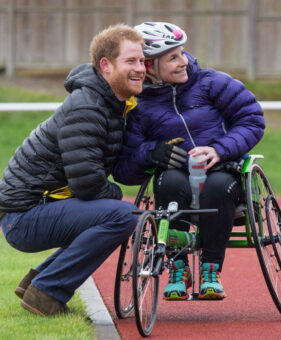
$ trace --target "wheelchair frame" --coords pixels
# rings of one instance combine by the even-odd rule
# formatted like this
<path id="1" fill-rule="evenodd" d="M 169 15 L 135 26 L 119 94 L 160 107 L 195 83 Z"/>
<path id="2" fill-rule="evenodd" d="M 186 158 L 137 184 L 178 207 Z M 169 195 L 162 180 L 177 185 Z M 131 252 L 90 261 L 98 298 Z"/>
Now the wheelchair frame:
<path id="1" fill-rule="evenodd" d="M 158 295 L 159 277 L 165 268 L 169 266 L 169 261 L 165 261 L 164 257 L 166 252 L 165 237 L 160 229 L 161 220 L 166 220 L 166 233 L 170 221 L 183 213 L 192 215 L 217 213 L 216 209 L 182 210 L 178 211 L 160 210 L 152 210 L 153 200 L 153 193 L 147 194 L 152 175 L 149 175 L 141 187 L 136 198 L 135 203 L 139 210 L 135 212 L 141 215 L 135 232 L 127 241 L 122 244 L 120 251 L 115 283 L 114 300 L 116 313 L 119 318 L 127 318 L 134 310 L 137 327 L 141 335 L 145 337 L 151 334 L 156 318 Z M 255 248 L 268 289 L 277 308 L 281 314 L 281 235 L 280 231 L 281 225 L 281 212 L 269 181 L 260 165 L 256 162 L 256 158 L 264 158 L 260 155 L 251 155 L 244 162 L 241 173 L 242 187 L 246 195 L 246 203 L 243 212 L 245 216 L 245 225 L 243 231 L 232 231 L 227 248 Z M 192 254 L 192 292 L 188 300 L 194 300 L 198 298 L 200 287 L 200 256 L 201 252 L 200 246 L 195 249 L 185 249 L 187 254 Z M 198 276 L 198 290 L 196 291 L 195 285 L 196 269 Z M 201 229 L 197 225 L 197 230 Z M 198 258 L 196 267 L 196 257 Z"/>

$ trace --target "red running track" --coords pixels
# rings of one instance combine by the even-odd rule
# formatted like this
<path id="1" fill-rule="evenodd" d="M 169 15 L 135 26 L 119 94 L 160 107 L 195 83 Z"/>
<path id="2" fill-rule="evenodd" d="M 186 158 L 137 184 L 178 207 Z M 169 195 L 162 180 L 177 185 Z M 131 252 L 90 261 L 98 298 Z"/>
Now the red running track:
<path id="1" fill-rule="evenodd" d="M 255 249 L 227 249 L 226 258 L 222 274 L 223 286 L 229 297 L 222 301 L 190 301 L 168 302 L 161 299 L 162 292 L 167 281 L 167 272 L 160 277 L 160 287 L 157 319 L 150 339 L 175 339 L 179 340 L 188 339 L 217 339 L 256 339 L 281 339 L 281 315 L 275 306 L 266 286 L 258 261 Z M 100 291 L 104 301 L 113 316 L 114 321 L 121 335 L 124 340 L 135 339 L 143 339 L 139 334 L 136 327 L 134 317 L 121 320 L 117 319 L 114 307 L 114 288 L 115 274 L 119 253 L 119 249 L 93 274 L 97 286 Z"/>
<path id="2" fill-rule="evenodd" d="M 228 297 L 222 301 L 182 301 L 174 302 L 162 300 L 162 293 L 169 277 L 165 271 L 160 278 L 160 283 L 157 318 L 150 338 L 162 340 L 169 339 L 185 340 L 190 339 L 226 340 L 238 339 L 273 340 L 281 339 L 281 315 L 275 306 L 265 283 L 258 260 L 255 249 L 227 249 L 222 275 L 222 282 Z M 134 316 L 121 320 L 117 318 L 114 308 L 114 286 L 117 263 L 119 255 L 119 247 L 93 275 L 95 281 L 104 301 L 112 315 L 116 326 L 124 340 L 143 339 L 139 334 L 135 323 Z"/>

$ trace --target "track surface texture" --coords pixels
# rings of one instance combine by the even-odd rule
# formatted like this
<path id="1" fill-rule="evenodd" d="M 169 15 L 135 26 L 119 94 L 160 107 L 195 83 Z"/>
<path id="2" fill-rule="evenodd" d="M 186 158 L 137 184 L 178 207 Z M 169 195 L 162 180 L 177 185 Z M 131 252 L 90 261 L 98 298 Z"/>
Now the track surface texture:
<path id="1" fill-rule="evenodd" d="M 161 296 L 168 279 L 168 273 L 164 272 L 160 278 L 160 283 L 157 318 L 150 339 L 164 339 L 191 340 L 206 339 L 210 340 L 237 339 L 281 339 L 281 315 L 275 306 L 266 285 L 258 260 L 255 249 L 227 249 L 226 256 L 221 277 L 224 288 L 228 296 L 222 301 L 164 301 Z M 119 247 L 93 275 L 96 284 L 121 336 L 123 340 L 142 339 L 136 328 L 134 316 L 121 320 L 117 318 L 114 308 L 114 288 L 115 276 L 119 252 Z"/>

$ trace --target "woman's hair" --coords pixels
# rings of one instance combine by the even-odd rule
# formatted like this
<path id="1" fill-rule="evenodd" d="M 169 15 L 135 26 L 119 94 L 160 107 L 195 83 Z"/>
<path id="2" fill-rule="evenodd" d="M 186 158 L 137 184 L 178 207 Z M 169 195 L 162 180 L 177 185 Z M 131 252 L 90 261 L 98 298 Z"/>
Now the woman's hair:
<path id="1" fill-rule="evenodd" d="M 119 56 L 120 50 L 120 45 L 123 40 L 129 40 L 135 42 L 139 42 L 143 44 L 143 40 L 142 35 L 129 26 L 125 24 L 117 24 L 113 26 L 110 26 L 99 33 L 92 39 L 89 50 L 92 64 L 98 72 L 101 72 L 100 61 L 104 56 L 112 62 Z"/>

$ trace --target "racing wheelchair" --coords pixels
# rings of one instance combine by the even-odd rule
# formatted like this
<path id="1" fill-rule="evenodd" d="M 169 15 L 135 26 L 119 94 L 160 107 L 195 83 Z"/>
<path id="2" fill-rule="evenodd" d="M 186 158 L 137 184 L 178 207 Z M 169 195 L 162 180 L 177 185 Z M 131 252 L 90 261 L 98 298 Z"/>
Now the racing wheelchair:
<path id="1" fill-rule="evenodd" d="M 217 209 L 177 210 L 176 202 L 171 202 L 166 210 L 160 209 L 155 211 L 153 200 L 153 175 L 149 175 L 140 188 L 134 203 L 139 209 L 134 212 L 140 215 L 136 229 L 133 235 L 121 246 L 117 268 L 115 284 L 114 299 L 116 313 L 119 318 L 128 318 L 134 311 L 137 328 L 140 334 L 145 338 L 151 334 L 156 318 L 156 314 L 158 299 L 159 277 L 165 268 L 169 268 L 171 259 L 165 259 L 165 254 L 170 251 L 174 258 L 181 252 L 192 255 L 192 282 L 191 293 L 188 300 L 197 300 L 200 289 L 200 228 L 194 221 L 201 214 L 217 214 Z M 281 211 L 269 181 L 260 165 L 256 162 L 257 158 L 264 158 L 260 155 L 251 155 L 246 159 L 238 170 L 241 174 L 242 187 L 245 195 L 245 204 L 237 208 L 234 224 L 240 230 L 231 232 L 231 237 L 228 243 L 229 248 L 255 248 L 266 283 L 272 298 L 277 308 L 281 314 Z M 171 245 L 167 241 L 170 222 L 183 214 L 190 216 L 190 225 L 195 236 L 193 245 L 179 246 L 175 244 Z"/>

